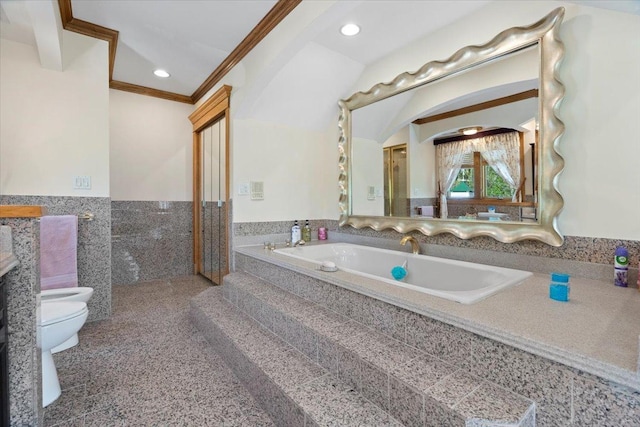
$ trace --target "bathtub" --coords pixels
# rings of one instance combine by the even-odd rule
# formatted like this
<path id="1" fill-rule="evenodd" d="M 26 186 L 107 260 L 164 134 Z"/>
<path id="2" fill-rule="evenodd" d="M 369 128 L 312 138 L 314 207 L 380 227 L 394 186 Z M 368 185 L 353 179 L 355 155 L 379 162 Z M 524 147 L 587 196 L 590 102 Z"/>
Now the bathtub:
<path id="1" fill-rule="evenodd" d="M 466 304 L 471 304 L 488 297 L 508 287 L 517 285 L 532 275 L 531 272 L 427 256 L 344 243 L 331 243 L 321 245 L 301 246 L 274 250 L 276 253 L 320 264 L 325 261 L 334 262 L 339 270 L 382 281 L 393 285 L 411 289 L 431 295 Z M 393 279 L 391 271 L 394 266 L 400 266 L 407 260 L 407 276 L 400 281 Z"/>

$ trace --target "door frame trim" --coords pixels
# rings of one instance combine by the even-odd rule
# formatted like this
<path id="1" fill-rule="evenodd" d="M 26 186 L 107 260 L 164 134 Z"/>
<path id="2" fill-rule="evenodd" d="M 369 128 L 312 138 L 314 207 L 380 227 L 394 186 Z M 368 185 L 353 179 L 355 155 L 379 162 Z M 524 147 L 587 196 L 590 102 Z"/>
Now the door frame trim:
<path id="1" fill-rule="evenodd" d="M 202 173 L 200 160 L 201 154 L 200 133 L 211 124 L 221 119 L 225 120 L 225 165 L 224 214 L 227 233 L 229 229 L 229 199 L 230 153 L 229 146 L 230 112 L 230 95 L 233 87 L 224 85 L 189 116 L 193 129 L 193 238 L 193 258 L 194 274 L 200 273 L 202 269 L 200 225 L 202 184 L 201 186 Z M 229 235 L 225 242 L 225 249 L 227 262 L 221 269 L 223 276 L 229 272 Z"/>

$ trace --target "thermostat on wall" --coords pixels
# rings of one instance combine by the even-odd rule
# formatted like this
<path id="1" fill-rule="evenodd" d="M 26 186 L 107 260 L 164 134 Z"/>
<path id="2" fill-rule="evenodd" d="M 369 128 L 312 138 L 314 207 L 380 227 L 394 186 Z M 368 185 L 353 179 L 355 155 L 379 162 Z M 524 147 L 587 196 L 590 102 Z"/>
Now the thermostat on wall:
<path id="1" fill-rule="evenodd" d="M 263 200 L 264 198 L 264 183 L 260 181 L 261 182 L 256 182 L 252 181 L 250 184 L 250 199 L 253 200 Z"/>

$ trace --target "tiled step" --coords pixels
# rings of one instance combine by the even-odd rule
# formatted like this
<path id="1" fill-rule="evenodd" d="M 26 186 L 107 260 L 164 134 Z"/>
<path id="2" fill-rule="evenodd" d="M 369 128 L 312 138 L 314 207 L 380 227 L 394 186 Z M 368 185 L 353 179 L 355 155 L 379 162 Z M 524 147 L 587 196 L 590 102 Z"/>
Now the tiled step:
<path id="1" fill-rule="evenodd" d="M 271 416 L 278 426 L 401 426 L 398 422 L 347 384 L 339 380 L 295 349 L 224 300 L 221 289 L 216 287 L 207 290 L 192 299 L 190 309 L 191 319 L 213 347 L 225 360 L 258 402 Z"/>
<path id="2" fill-rule="evenodd" d="M 409 426 L 535 426 L 535 408 L 532 401 L 468 374 L 454 366 L 310 301 L 297 296 L 254 276 L 244 273 L 234 273 L 225 277 L 223 291 L 226 299 L 285 341 L 396 419 Z"/>

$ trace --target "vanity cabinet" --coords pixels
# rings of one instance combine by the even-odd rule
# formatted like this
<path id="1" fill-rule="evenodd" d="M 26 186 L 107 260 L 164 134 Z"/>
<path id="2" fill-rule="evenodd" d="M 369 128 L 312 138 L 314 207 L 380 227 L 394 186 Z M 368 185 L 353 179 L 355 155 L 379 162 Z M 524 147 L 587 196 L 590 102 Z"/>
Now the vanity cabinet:
<path id="1" fill-rule="evenodd" d="M 1 400 L 0 413 L 0 425 L 9 425 L 9 393 L 8 386 L 9 382 L 8 375 L 8 339 L 6 293 L 5 279 L 0 277 L 0 375 L 0 396 Z"/>

